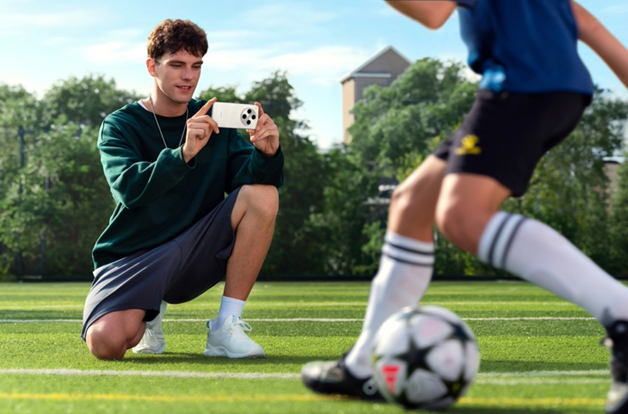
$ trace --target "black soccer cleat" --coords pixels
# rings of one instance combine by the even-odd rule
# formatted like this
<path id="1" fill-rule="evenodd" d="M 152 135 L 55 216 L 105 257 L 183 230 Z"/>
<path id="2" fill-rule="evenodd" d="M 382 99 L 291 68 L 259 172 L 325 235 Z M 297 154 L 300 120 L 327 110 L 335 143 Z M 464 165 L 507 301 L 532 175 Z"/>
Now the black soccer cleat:
<path id="1" fill-rule="evenodd" d="M 602 343 L 607 347 L 611 355 L 610 362 L 610 367 L 612 379 L 611 389 L 609 391 L 606 406 L 606 414 L 628 414 L 628 321 L 619 320 L 615 322 L 607 328 L 607 336 L 602 339 Z"/>
<path id="2" fill-rule="evenodd" d="M 355 377 L 349 372 L 344 363 L 344 358 L 337 361 L 317 361 L 306 364 L 302 369 L 301 375 L 302 381 L 306 387 L 317 393 L 342 395 L 369 401 L 384 401 L 383 397 L 378 390 L 377 385 L 372 377 L 361 379 Z"/>

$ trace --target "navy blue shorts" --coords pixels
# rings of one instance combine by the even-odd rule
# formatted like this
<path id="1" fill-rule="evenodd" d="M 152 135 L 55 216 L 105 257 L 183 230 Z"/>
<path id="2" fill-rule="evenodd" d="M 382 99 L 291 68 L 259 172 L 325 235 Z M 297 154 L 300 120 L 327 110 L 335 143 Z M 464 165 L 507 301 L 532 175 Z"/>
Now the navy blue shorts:
<path id="1" fill-rule="evenodd" d="M 158 315 L 161 301 L 174 304 L 186 302 L 198 297 L 224 278 L 227 264 L 235 239 L 235 234 L 231 224 L 231 214 L 240 189 L 237 189 L 218 205 L 210 213 L 172 240 L 154 248 L 138 252 L 98 268 L 94 272 L 94 279 L 84 307 L 82 337 L 85 340 L 88 327 L 98 319 L 111 312 L 133 309 L 147 310 L 144 321 L 151 321 Z"/>
<path id="2" fill-rule="evenodd" d="M 577 125 L 591 100 L 591 96 L 569 92 L 559 92 L 532 94 L 526 94 L 507 92 L 497 93 L 487 90 L 479 90 L 473 107 L 460 128 L 444 141 L 433 153 L 437 157 L 448 162 L 446 173 L 472 173 L 492 177 L 510 190 L 513 196 L 520 196 L 525 193 L 536 166 L 544 154 L 567 137 Z"/>

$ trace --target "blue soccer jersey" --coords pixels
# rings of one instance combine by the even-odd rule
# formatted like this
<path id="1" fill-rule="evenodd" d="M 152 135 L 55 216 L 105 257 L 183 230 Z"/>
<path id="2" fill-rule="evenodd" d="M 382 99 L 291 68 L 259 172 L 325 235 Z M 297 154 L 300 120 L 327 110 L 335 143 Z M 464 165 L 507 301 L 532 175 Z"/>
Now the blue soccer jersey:
<path id="1" fill-rule="evenodd" d="M 557 91 L 577 92 L 590 95 L 593 91 L 591 78 L 577 51 L 578 31 L 576 22 L 571 9 L 570 0 L 457 0 L 461 35 L 468 48 L 468 64 L 477 73 L 483 75 L 479 88 L 497 91 L 509 91 L 523 93 L 539 93 Z"/>

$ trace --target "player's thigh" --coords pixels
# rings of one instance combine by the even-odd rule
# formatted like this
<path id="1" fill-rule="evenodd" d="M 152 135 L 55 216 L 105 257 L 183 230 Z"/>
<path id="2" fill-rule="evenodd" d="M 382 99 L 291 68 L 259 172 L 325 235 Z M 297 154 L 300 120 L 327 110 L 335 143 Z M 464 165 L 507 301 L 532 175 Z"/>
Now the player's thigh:
<path id="1" fill-rule="evenodd" d="M 394 224 L 398 220 L 405 220 L 400 216 L 410 215 L 416 220 L 423 218 L 427 220 L 433 221 L 435 208 L 447 165 L 445 161 L 430 155 L 414 172 L 397 187 L 393 193 L 391 200 L 391 217 L 388 219 Z"/>

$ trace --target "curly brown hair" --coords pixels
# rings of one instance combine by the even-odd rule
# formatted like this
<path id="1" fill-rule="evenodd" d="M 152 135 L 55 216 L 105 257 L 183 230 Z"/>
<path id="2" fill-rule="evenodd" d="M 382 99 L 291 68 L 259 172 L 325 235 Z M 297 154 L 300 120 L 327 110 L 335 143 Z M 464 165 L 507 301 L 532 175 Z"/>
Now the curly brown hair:
<path id="1" fill-rule="evenodd" d="M 155 27 L 148 37 L 147 49 L 148 57 L 158 60 L 167 53 L 174 54 L 181 50 L 184 50 L 197 57 L 203 57 L 206 53 L 208 49 L 207 37 L 205 31 L 197 25 L 189 20 L 177 20 L 166 19 Z"/>

